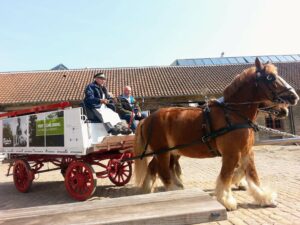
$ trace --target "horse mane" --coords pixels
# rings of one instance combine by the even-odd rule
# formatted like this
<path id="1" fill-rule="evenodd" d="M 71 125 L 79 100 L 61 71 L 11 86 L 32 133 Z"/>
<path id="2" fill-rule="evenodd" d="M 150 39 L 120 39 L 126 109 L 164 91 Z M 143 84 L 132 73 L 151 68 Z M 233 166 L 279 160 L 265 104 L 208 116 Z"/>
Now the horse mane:
<path id="1" fill-rule="evenodd" d="M 249 82 L 251 80 L 252 76 L 255 72 L 256 71 L 255 67 L 250 67 L 252 68 L 245 69 L 242 73 L 238 74 L 230 84 L 225 88 L 223 92 L 224 100 L 227 100 L 236 94 L 241 87 L 245 85 L 244 84 Z"/>
<path id="2" fill-rule="evenodd" d="M 245 83 L 249 83 L 256 72 L 256 68 L 255 67 L 251 67 L 247 69 L 246 69 L 240 74 L 238 74 L 230 84 L 225 88 L 223 93 L 224 99 L 225 100 L 227 100 L 232 97 L 239 91 L 241 87 L 244 87 Z M 272 74 L 277 75 L 277 67 L 274 65 L 270 63 L 266 63 L 268 64 L 264 64 L 264 70 L 265 70 L 267 74 Z"/>

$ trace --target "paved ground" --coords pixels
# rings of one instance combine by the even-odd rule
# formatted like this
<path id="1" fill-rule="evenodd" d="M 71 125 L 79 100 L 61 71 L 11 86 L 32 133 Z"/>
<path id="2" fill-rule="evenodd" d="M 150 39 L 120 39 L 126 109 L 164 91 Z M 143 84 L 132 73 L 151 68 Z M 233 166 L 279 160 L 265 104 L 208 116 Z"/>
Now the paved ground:
<path id="1" fill-rule="evenodd" d="M 294 146 L 281 146 L 271 147 L 261 146 L 256 148 L 256 162 L 258 171 L 263 185 L 268 186 L 277 191 L 278 195 L 278 204 L 277 208 L 264 208 L 258 207 L 252 203 L 252 198 L 244 191 L 234 191 L 234 194 L 238 201 L 238 210 L 228 213 L 228 220 L 221 222 L 208 224 L 218 224 L 222 225 L 233 224 L 300 224 L 300 147 Z M 0 210 L 20 208 L 34 206 L 39 206 L 75 202 L 69 198 L 66 192 L 61 174 L 57 171 L 40 174 L 39 178 L 35 180 L 32 187 L 32 191 L 26 194 L 18 193 L 14 187 L 11 177 L 6 177 L 7 164 L 0 165 Z M 180 162 L 182 163 L 184 184 L 186 188 L 193 187 L 198 187 L 209 193 L 213 192 L 215 181 L 220 169 L 220 158 L 208 159 L 193 159 L 185 158 Z M 108 179 L 98 180 L 98 187 L 93 198 L 88 201 L 96 201 L 105 198 L 112 198 L 137 194 L 139 191 L 130 184 L 120 188 L 113 186 Z M 158 190 L 161 190 L 160 185 L 158 182 Z"/>

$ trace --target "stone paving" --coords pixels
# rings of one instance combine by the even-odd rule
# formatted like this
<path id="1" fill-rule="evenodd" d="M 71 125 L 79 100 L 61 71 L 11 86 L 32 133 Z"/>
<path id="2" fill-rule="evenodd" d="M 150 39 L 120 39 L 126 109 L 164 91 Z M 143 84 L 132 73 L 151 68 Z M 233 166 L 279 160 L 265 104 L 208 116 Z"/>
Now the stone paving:
<path id="1" fill-rule="evenodd" d="M 237 211 L 228 212 L 228 220 L 219 222 L 206 223 L 210 225 L 224 225 L 235 224 L 242 225 L 247 224 L 251 225 L 256 224 L 300 224 L 300 147 L 296 146 L 261 146 L 255 148 L 256 155 L 255 159 L 259 175 L 263 185 L 277 191 L 278 197 L 278 206 L 275 208 L 262 208 L 253 204 L 253 201 L 246 191 L 235 190 L 234 195 L 239 203 Z M 11 176 L 6 178 L 7 164 L 0 165 L 0 166 L 0 210 L 14 209 L 19 208 L 67 203 L 75 202 L 68 195 L 64 186 L 63 178 L 59 171 L 54 171 L 40 174 L 38 179 L 34 180 L 30 193 L 23 194 L 16 191 Z M 205 159 L 200 159 L 182 158 L 181 161 L 183 172 L 183 180 L 186 188 L 198 187 L 211 195 L 215 185 L 215 181 L 220 169 L 221 163 L 221 158 Z M 109 179 L 98 179 L 98 187 L 93 197 L 88 201 L 97 201 L 103 198 L 113 198 L 138 194 L 140 192 L 130 183 L 124 187 L 116 187 L 110 183 Z M 162 190 L 160 182 L 158 183 L 157 191 Z"/>

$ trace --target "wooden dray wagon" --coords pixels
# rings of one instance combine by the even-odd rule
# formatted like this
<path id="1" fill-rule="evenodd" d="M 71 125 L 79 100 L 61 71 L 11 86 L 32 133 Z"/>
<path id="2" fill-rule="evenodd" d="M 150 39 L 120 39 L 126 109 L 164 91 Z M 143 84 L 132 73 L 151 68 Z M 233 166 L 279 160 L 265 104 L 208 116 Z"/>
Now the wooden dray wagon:
<path id="1" fill-rule="evenodd" d="M 123 186 L 129 182 L 132 174 L 132 161 L 127 161 L 121 162 L 122 159 L 132 157 L 131 151 L 133 147 L 134 134 L 113 136 L 107 133 L 103 123 L 90 123 L 83 113 L 82 108 L 71 108 L 69 103 L 63 102 L 58 104 L 39 106 L 30 109 L 11 112 L 0 115 L 0 153 L 6 153 L 10 162 L 8 174 L 10 174 L 11 167 L 15 186 L 19 192 L 27 192 L 30 188 L 37 174 L 54 170 L 60 170 L 65 179 L 65 184 L 67 191 L 74 199 L 81 200 L 85 200 L 92 196 L 96 188 L 96 178 L 109 178 L 111 182 L 118 186 Z M 44 169 L 44 164 L 51 163 L 56 167 L 49 169 Z"/>

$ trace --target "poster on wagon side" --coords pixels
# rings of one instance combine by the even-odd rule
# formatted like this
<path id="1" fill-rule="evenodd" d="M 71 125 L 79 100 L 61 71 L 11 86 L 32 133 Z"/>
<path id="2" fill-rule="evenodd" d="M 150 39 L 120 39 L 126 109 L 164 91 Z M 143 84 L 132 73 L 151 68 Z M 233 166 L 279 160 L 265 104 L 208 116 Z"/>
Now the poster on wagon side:
<path id="1" fill-rule="evenodd" d="M 58 111 L 57 112 L 53 112 L 33 115 L 29 116 L 29 132 L 30 136 L 29 141 L 29 147 L 49 147 L 53 146 L 58 147 L 64 147 L 64 111 Z"/>
<path id="2" fill-rule="evenodd" d="M 44 147 L 45 145 L 45 134 L 44 130 L 45 116 L 44 114 L 35 114 L 29 116 L 29 146 L 32 147 Z"/>
<path id="3" fill-rule="evenodd" d="M 64 111 L 59 111 L 55 112 L 47 113 L 46 117 L 45 118 L 45 123 L 46 131 L 45 129 L 46 141 L 46 146 L 59 146 L 63 147 L 64 145 Z"/>
<path id="4" fill-rule="evenodd" d="M 24 117 L 17 117 L 5 119 L 3 121 L 3 126 L 2 130 L 3 134 L 3 138 L 2 143 L 3 143 L 3 147 L 23 147 L 27 146 L 27 136 L 28 138 L 27 129 L 27 125 L 28 125 L 26 116 L 22 116 Z"/>

